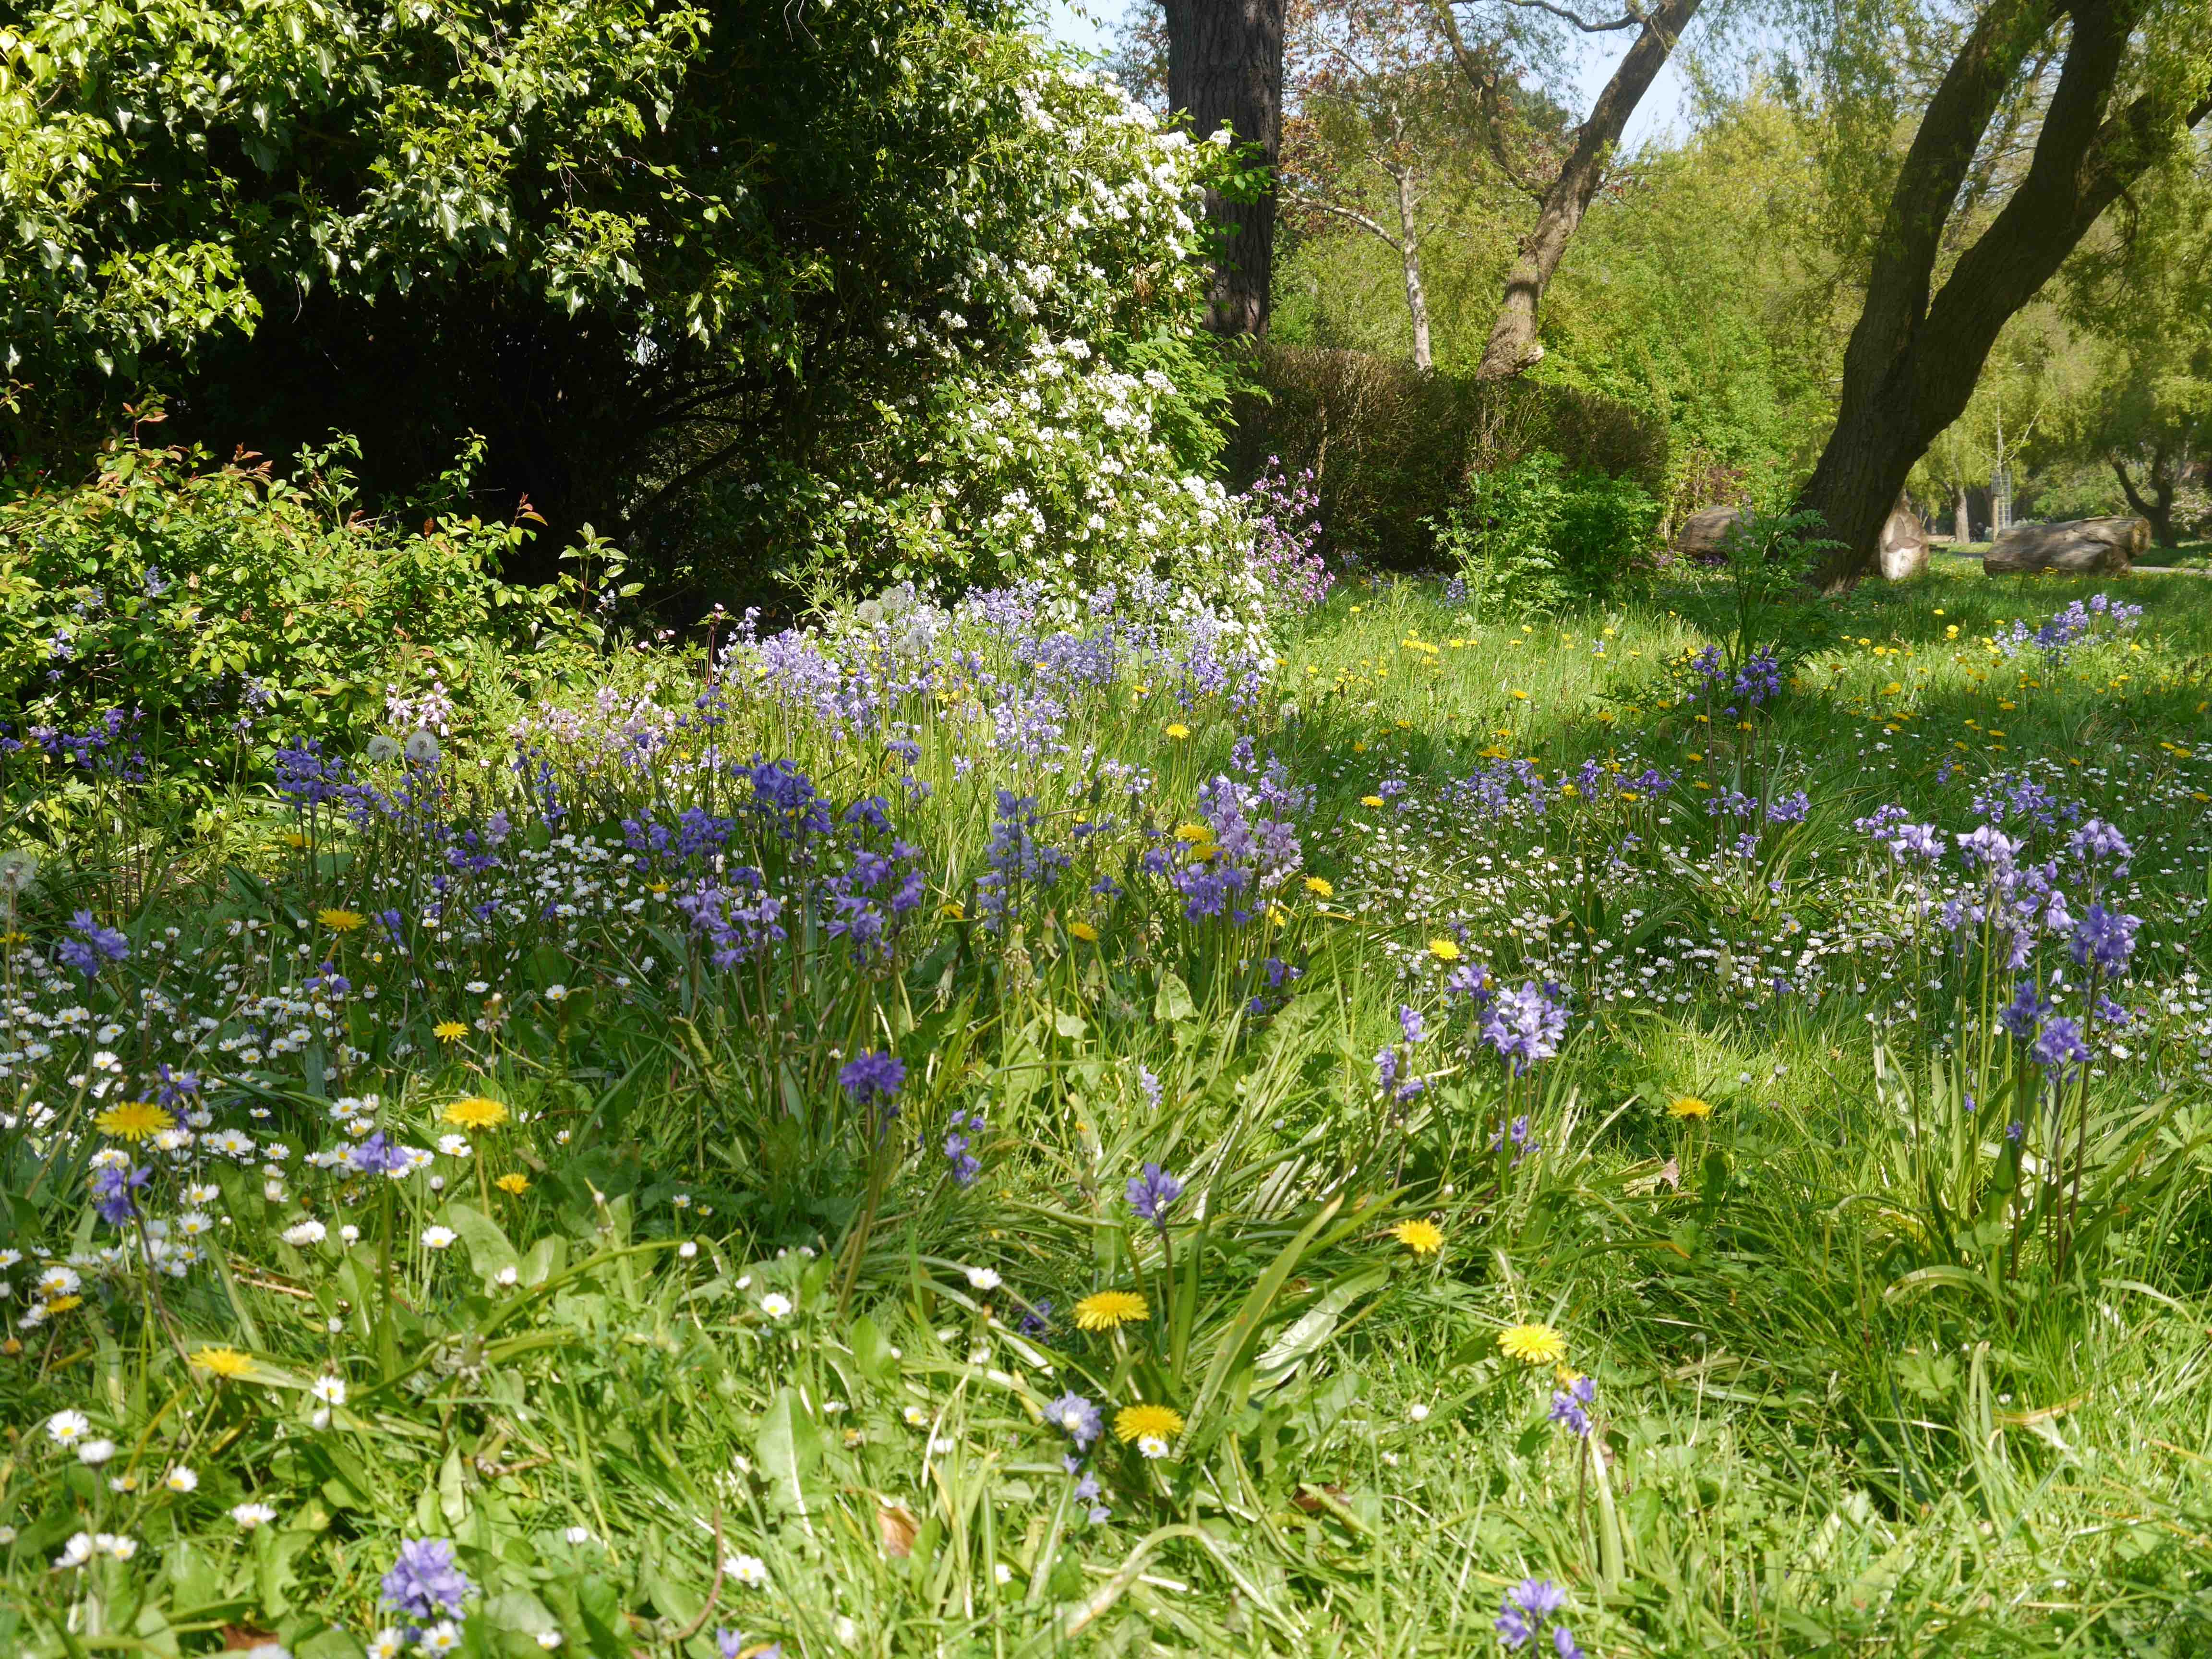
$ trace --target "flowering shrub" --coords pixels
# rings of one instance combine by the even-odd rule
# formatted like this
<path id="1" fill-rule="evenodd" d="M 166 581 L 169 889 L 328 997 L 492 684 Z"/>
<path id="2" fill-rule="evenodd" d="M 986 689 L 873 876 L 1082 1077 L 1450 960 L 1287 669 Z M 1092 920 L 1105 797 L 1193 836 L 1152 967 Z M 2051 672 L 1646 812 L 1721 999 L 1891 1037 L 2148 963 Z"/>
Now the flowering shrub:
<path id="1" fill-rule="evenodd" d="M 266 755 L 276 733 L 331 736 L 376 724 L 394 684 L 434 686 L 432 708 L 398 710 L 411 725 L 450 723 L 453 707 L 442 682 L 483 692 L 502 682 L 546 681 L 588 662 L 597 631 L 568 604 L 570 585 L 520 589 L 500 581 L 498 562 L 528 538 L 530 527 L 459 518 L 408 532 L 359 516 L 333 452 L 289 480 L 268 467 L 206 466 L 199 455 L 118 443 L 106 453 L 99 477 L 81 488 L 0 500 L 0 696 L 12 709 L 7 746 L 41 745 L 52 761 L 82 773 L 143 765 L 147 753 L 212 783 Z"/>

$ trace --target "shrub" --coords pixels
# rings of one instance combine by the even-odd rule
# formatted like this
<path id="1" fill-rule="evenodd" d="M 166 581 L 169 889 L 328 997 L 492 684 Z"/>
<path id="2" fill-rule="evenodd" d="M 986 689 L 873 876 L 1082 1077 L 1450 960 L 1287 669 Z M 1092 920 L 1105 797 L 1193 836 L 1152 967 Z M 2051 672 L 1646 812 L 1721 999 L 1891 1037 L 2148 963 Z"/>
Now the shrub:
<path id="1" fill-rule="evenodd" d="M 1436 522 L 1438 550 L 1455 568 L 1474 606 L 1543 611 L 1580 601 L 1607 600 L 1638 584 L 1651 568 L 1651 538 L 1659 504 L 1639 483 L 1585 467 L 1569 472 L 1560 456 L 1541 450 L 1507 466 L 1469 478 L 1466 499 Z"/>
<path id="2" fill-rule="evenodd" d="M 1267 347 L 1251 358 L 1249 386 L 1235 403 L 1237 426 L 1229 456 L 1230 472 L 1239 481 L 1257 477 L 1270 456 L 1291 472 L 1312 471 L 1331 556 L 1397 568 L 1428 568 L 1438 556 L 1430 526 L 1459 501 L 1471 476 L 1506 467 L 1541 448 L 1563 457 L 1572 465 L 1656 485 L 1665 469 L 1666 441 L 1656 423 L 1625 405 L 1594 393 L 1539 383 L 1483 384 L 1449 374 L 1420 374 L 1407 364 L 1358 351 Z"/>
<path id="3" fill-rule="evenodd" d="M 574 578 L 538 590 L 502 584 L 495 568 L 533 532 L 528 517 L 504 525 L 451 513 L 408 530 L 358 512 L 339 447 L 303 456 L 293 478 L 243 461 L 210 469 L 198 453 L 116 441 L 88 484 L 0 498 L 0 699 L 21 716 L 9 741 L 65 751 L 64 733 L 91 731 L 106 711 L 126 712 L 111 740 L 202 768 L 266 751 L 275 738 L 333 735 L 380 722 L 386 696 L 435 685 L 441 706 L 489 690 L 486 676 L 547 679 L 587 658 L 597 629 L 570 600 L 582 593 Z M 514 655 L 495 671 L 480 666 L 490 647 Z M 457 472 L 447 480 L 457 498 L 466 481 Z"/>

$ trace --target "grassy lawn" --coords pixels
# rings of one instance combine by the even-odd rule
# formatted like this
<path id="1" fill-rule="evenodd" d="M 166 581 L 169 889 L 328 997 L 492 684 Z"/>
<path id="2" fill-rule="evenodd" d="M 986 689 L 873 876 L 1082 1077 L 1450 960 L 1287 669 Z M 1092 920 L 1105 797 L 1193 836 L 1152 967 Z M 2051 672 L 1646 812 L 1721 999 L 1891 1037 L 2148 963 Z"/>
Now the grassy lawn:
<path id="1" fill-rule="evenodd" d="M 9 913 L 7 1424 L 0 1651 L 470 1653 L 1443 1655 L 1488 1652 L 1516 1636 L 1559 1656 L 2212 1652 L 2212 1020 L 2203 981 L 2212 878 L 2212 590 L 2189 577 L 2001 584 L 1943 557 L 1929 578 L 1800 619 L 1775 664 L 1699 665 L 1729 620 L 1719 588 L 1683 586 L 1608 613 L 1487 622 L 1411 582 L 1338 592 L 1286 642 L 1271 674 L 1127 610 L 1060 626 L 1012 605 L 845 622 L 831 638 L 740 646 L 720 665 L 633 653 L 592 687 L 418 757 L 310 768 L 192 830 L 155 781 L 21 770 L 6 781 L 43 863 Z M 2019 844 L 1978 860 L 1959 839 L 1984 825 Z"/>

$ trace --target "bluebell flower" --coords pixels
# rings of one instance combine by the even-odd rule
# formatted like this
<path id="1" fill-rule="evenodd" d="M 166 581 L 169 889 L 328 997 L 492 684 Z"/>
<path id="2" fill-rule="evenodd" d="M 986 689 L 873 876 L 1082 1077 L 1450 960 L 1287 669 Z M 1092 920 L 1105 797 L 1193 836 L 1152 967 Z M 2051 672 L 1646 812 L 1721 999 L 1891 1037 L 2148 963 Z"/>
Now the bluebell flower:
<path id="1" fill-rule="evenodd" d="M 452 1543 L 444 1540 L 404 1540 L 396 1563 L 382 1579 L 383 1603 L 414 1619 L 427 1620 L 441 1615 L 459 1615 L 465 1600 L 477 1588 L 456 1564 Z"/>
<path id="2" fill-rule="evenodd" d="M 2059 1017 L 2049 1019 L 2030 1050 L 2034 1059 L 2045 1067 L 2062 1076 L 2068 1068 L 2087 1061 L 2092 1054 L 2081 1038 L 2077 1023 L 2069 1018 Z"/>
<path id="3" fill-rule="evenodd" d="M 64 939 L 57 949 L 58 958 L 90 980 L 107 963 L 122 960 L 129 956 L 128 940 L 120 932 L 100 926 L 89 909 L 75 911 L 70 925 L 79 937 Z"/>
<path id="4" fill-rule="evenodd" d="M 902 1085 L 908 1073 L 903 1062 L 892 1054 L 878 1051 L 866 1051 L 842 1067 L 837 1076 L 840 1085 L 856 1104 L 865 1106 L 879 1100 L 890 1100 Z"/>
<path id="5" fill-rule="evenodd" d="M 1145 1164 L 1141 1176 L 1131 1177 L 1126 1187 L 1126 1198 L 1131 1208 L 1139 1218 L 1164 1231 L 1167 1211 L 1183 1192 L 1182 1182 L 1156 1163 Z"/>
<path id="6" fill-rule="evenodd" d="M 1484 1016 L 1482 1035 L 1501 1056 L 1511 1061 L 1516 1076 L 1524 1074 L 1533 1065 L 1555 1056 L 1566 1024 L 1566 1008 L 1547 990 L 1529 981 L 1519 990 L 1501 994 Z"/>
<path id="7" fill-rule="evenodd" d="M 2040 997 L 2033 981 L 2024 979 L 2018 984 L 2013 1000 L 1998 1013 L 1999 1023 L 2008 1034 L 2016 1041 L 2027 1042 L 2033 1037 L 2042 1019 L 2050 1012 L 2051 1005 Z"/>
<path id="8" fill-rule="evenodd" d="M 2076 927 L 2069 949 L 2075 962 L 2085 965 L 2094 960 L 2100 968 L 2111 973 L 2124 969 L 2132 953 L 2141 918 L 2109 910 L 2100 904 L 2092 902 Z"/>
<path id="9" fill-rule="evenodd" d="M 1070 1391 L 1048 1403 L 1043 1410 L 1046 1421 L 1065 1432 L 1079 1451 L 1087 1451 L 1103 1432 L 1103 1415 L 1097 1405 L 1085 1397 Z"/>

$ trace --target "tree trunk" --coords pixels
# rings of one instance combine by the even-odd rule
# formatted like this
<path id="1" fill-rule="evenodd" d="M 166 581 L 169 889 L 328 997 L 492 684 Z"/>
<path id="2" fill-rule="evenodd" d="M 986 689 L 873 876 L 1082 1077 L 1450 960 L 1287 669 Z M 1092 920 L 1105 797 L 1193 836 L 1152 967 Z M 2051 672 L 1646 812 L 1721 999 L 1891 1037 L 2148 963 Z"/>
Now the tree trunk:
<path id="1" fill-rule="evenodd" d="M 1217 333 L 1264 334 L 1269 316 L 1275 210 L 1274 171 L 1279 157 L 1284 52 L 1285 0 L 1163 0 L 1169 37 L 1169 101 L 1188 116 L 1194 137 L 1202 140 L 1226 124 L 1238 142 L 1259 146 L 1269 176 L 1266 188 L 1254 202 L 1230 202 L 1210 191 L 1206 201 L 1208 217 L 1223 234 L 1211 298 L 1209 325 Z"/>
<path id="2" fill-rule="evenodd" d="M 2178 476 L 2164 446 L 2154 447 L 2148 477 L 2153 493 L 2147 500 L 2131 478 L 2117 452 L 2107 457 L 2130 506 L 2149 524 L 2156 545 L 2169 549 L 2179 547 L 2179 539 L 2172 525 L 2172 504 L 2178 484 Z"/>
<path id="3" fill-rule="evenodd" d="M 1603 178 L 1605 168 L 1635 108 L 1668 60 L 1683 29 L 1697 11 L 1701 0 L 1661 0 L 1577 131 L 1574 146 L 1543 197 L 1536 224 L 1523 240 L 1505 285 L 1503 301 L 1475 377 L 1480 380 L 1510 377 L 1533 365 L 1543 355 L 1537 338 L 1540 301 Z M 1454 22 L 1449 34 L 1463 71 L 1476 77 L 1475 61 L 1468 52 Z"/>
<path id="4" fill-rule="evenodd" d="M 1945 227 L 1985 131 L 2026 55 L 2048 36 L 2061 11 L 2051 0 L 1991 0 L 1931 98 L 1892 192 L 1862 312 L 1846 350 L 1838 418 L 1799 504 L 1820 513 L 1838 546 L 1823 562 L 1816 579 L 1828 589 L 1849 587 L 1876 566 L 1881 526 L 1913 466 L 1933 441 L 1963 412 L 1990 349 L 2006 321 L 2033 296 L 2120 191 L 2212 110 L 2212 92 L 2187 109 L 2165 88 L 2154 88 L 2108 117 L 2105 111 L 2148 0 L 2072 0 L 2064 65 L 2048 106 L 2027 174 L 1988 229 L 1966 251 L 1931 302 L 1932 272 Z"/>
<path id="5" fill-rule="evenodd" d="M 1413 332 L 1413 355 L 1416 369 L 1425 374 L 1432 368 L 1431 325 L 1420 269 L 1419 236 L 1415 222 L 1415 187 L 1409 170 L 1395 176 L 1400 231 L 1399 245 Z"/>
<path id="6" fill-rule="evenodd" d="M 1962 483 L 1954 487 L 1954 538 L 1956 544 L 1962 548 L 1972 541 L 1970 497 L 1966 485 Z"/>

